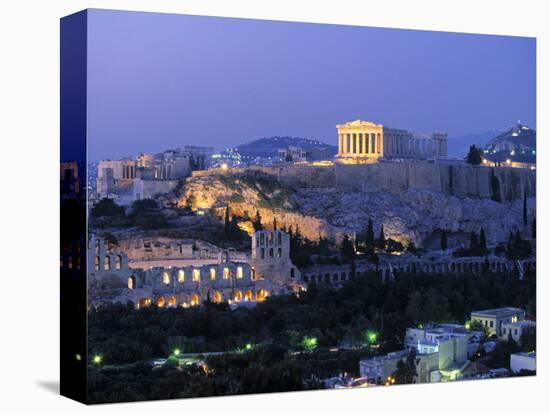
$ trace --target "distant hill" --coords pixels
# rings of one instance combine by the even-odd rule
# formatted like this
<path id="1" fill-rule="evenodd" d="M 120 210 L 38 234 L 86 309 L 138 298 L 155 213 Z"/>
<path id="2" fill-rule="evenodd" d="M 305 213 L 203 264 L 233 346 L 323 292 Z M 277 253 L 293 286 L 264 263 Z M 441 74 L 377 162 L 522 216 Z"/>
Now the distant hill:
<path id="1" fill-rule="evenodd" d="M 317 140 L 308 139 L 296 137 L 282 137 L 276 136 L 274 137 L 270 137 L 258 139 L 244 144 L 238 145 L 236 148 L 241 156 L 253 158 L 260 157 L 265 158 L 278 156 L 278 150 L 283 149 L 289 146 L 295 146 L 300 147 L 310 154 L 326 154 L 326 158 L 332 158 L 337 152 L 337 147 L 332 145 L 327 144 Z"/>
<path id="2" fill-rule="evenodd" d="M 502 131 L 497 130 L 488 131 L 479 133 L 474 133 L 456 137 L 448 137 L 448 156 L 450 157 L 465 158 L 471 145 L 475 145 L 479 148 L 484 148 L 487 143 L 496 136 L 502 133 Z"/>
<path id="3" fill-rule="evenodd" d="M 536 162 L 536 131 L 523 124 L 518 123 L 505 132 L 491 139 L 484 147 L 484 157 L 494 161 L 498 161 L 502 162 L 508 159 L 518 162 L 525 162 L 532 163 Z"/>

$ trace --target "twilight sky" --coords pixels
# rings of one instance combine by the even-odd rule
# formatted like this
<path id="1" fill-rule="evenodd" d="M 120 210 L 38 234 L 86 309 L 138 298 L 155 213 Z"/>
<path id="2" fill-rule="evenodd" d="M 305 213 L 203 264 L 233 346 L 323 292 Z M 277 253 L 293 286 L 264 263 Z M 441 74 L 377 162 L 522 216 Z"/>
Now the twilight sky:
<path id="1" fill-rule="evenodd" d="M 156 152 L 185 145 L 208 145 L 221 149 L 258 138 L 277 135 L 319 139 L 328 143 L 336 144 L 336 124 L 357 119 L 362 119 L 419 132 L 446 131 L 451 137 L 505 128 L 519 120 L 535 128 L 536 86 L 536 44 L 533 38 L 479 35 L 221 18 L 149 13 L 90 10 L 88 24 L 88 150 L 90 160 L 131 156 L 141 152 Z"/>

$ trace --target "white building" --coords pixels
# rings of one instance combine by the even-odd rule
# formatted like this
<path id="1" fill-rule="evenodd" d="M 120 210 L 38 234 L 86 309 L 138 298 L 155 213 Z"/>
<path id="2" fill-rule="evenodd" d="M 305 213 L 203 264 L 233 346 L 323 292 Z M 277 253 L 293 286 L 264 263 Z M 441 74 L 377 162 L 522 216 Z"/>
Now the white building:
<path id="1" fill-rule="evenodd" d="M 523 370 L 531 371 L 536 372 L 536 352 L 522 352 L 520 353 L 510 354 L 510 368 L 512 372 L 517 373 Z"/>
<path id="2" fill-rule="evenodd" d="M 472 322 L 480 322 L 487 330 L 490 336 L 494 334 L 500 337 L 502 332 L 502 326 L 506 323 L 514 323 L 525 319 L 525 312 L 523 309 L 510 307 L 503 307 L 505 308 L 490 309 L 486 310 L 474 311 L 471 314 L 471 318 Z"/>
<path id="3" fill-rule="evenodd" d="M 523 335 L 531 333 L 534 334 L 536 329 L 536 324 L 534 321 L 522 320 L 517 322 L 511 323 L 503 323 L 502 325 L 500 338 L 506 341 L 509 337 L 520 344 L 523 336 Z"/>

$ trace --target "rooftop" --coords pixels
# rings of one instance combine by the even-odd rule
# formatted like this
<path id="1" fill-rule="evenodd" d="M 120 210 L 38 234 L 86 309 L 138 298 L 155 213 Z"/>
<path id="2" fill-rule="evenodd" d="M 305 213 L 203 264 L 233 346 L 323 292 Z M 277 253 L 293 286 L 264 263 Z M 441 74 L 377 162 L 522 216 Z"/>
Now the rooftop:
<path id="1" fill-rule="evenodd" d="M 472 310 L 471 315 L 491 317 L 500 317 L 505 316 L 510 314 L 521 313 L 525 312 L 522 308 L 505 307 L 502 308 L 490 309 L 485 310 L 473 311 Z"/>

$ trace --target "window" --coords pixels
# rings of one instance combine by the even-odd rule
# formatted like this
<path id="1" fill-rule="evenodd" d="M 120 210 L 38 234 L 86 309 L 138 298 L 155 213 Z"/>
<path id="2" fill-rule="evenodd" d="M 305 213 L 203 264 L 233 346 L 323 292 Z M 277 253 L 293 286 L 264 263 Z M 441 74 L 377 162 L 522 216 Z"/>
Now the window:
<path id="1" fill-rule="evenodd" d="M 270 248 L 269 251 L 269 257 L 273 258 L 274 254 L 273 248 Z"/>
<path id="2" fill-rule="evenodd" d="M 494 321 L 491 320 L 490 323 L 490 327 L 493 328 L 494 326 Z"/>
<path id="3" fill-rule="evenodd" d="M 104 259 L 104 269 L 105 271 L 109 271 L 111 267 L 110 258 L 109 256 L 105 256 Z"/>
<path id="4" fill-rule="evenodd" d="M 263 245 L 264 245 L 264 237 L 265 237 L 263 233 L 261 233 L 260 236 L 260 244 Z"/>
<path id="5" fill-rule="evenodd" d="M 261 258 L 264 259 L 265 257 L 265 249 L 263 248 L 261 248 Z"/>
<path id="6" fill-rule="evenodd" d="M 277 250 L 277 257 L 281 258 L 282 256 L 282 249 L 279 247 Z"/>
<path id="7" fill-rule="evenodd" d="M 278 232 L 277 241 L 279 245 L 282 244 L 282 236 L 281 232 Z"/>
<path id="8" fill-rule="evenodd" d="M 517 327 L 515 330 L 514 328 L 514 336 L 517 336 L 518 332 L 518 331 Z"/>
<path id="9" fill-rule="evenodd" d="M 180 269 L 178 272 L 178 282 L 180 283 L 184 283 L 185 281 L 185 273 L 183 269 Z"/>
<path id="10" fill-rule="evenodd" d="M 291 278 L 294 278 L 295 276 L 295 269 L 293 268 L 291 268 L 290 273 Z"/>
<path id="11" fill-rule="evenodd" d="M 99 271 L 100 269 L 100 258 L 99 256 L 95 256 L 94 265 L 95 271 Z"/>
<path id="12" fill-rule="evenodd" d="M 223 279 L 226 280 L 230 278 L 230 269 L 227 267 L 226 266 L 223 270 Z"/>
<path id="13" fill-rule="evenodd" d="M 210 267 L 210 274 L 211 280 L 215 280 L 216 278 L 216 269 L 212 267 L 211 269 Z"/>
<path id="14" fill-rule="evenodd" d="M 127 285 L 128 289 L 132 290 L 135 289 L 135 278 L 132 276 L 128 278 Z"/>
<path id="15" fill-rule="evenodd" d="M 200 280 L 200 269 L 193 269 L 192 278 L 193 282 L 199 282 Z"/>
<path id="16" fill-rule="evenodd" d="M 117 255 L 115 259 L 115 268 L 116 270 L 120 270 L 121 268 L 122 257 L 119 255 Z"/>
<path id="17" fill-rule="evenodd" d="M 237 270 L 236 277 L 238 279 L 242 279 L 243 277 L 243 269 L 240 265 L 238 268 L 237 266 Z"/>
<path id="18" fill-rule="evenodd" d="M 163 275 L 163 282 L 165 285 L 169 285 L 170 283 L 170 274 L 168 272 L 164 272 Z"/>

